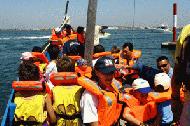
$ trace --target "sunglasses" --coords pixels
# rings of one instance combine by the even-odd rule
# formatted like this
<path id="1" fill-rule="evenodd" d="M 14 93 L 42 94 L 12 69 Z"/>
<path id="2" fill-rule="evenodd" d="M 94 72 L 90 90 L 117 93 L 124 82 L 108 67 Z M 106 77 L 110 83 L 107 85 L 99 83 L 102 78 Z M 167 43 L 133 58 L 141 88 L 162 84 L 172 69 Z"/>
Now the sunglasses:
<path id="1" fill-rule="evenodd" d="M 160 70 L 161 67 L 165 67 L 169 64 L 163 64 L 159 66 L 157 66 Z"/>

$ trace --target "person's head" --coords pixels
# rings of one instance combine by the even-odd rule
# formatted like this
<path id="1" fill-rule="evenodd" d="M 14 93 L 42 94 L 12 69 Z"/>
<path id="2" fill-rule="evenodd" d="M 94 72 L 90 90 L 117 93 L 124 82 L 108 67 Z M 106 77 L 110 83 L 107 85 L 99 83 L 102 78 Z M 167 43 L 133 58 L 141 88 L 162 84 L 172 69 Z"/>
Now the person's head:
<path id="1" fill-rule="evenodd" d="M 58 73 L 59 72 L 75 72 L 75 64 L 72 60 L 72 59 L 66 56 L 61 57 L 63 58 L 58 59 L 56 63 Z"/>
<path id="2" fill-rule="evenodd" d="M 113 45 L 111 49 L 111 53 L 119 53 L 120 51 L 120 49 L 115 45 Z"/>
<path id="3" fill-rule="evenodd" d="M 133 44 L 130 42 L 126 42 L 128 43 L 124 43 L 122 47 L 123 57 L 126 59 L 131 59 L 132 57 L 133 48 Z"/>
<path id="4" fill-rule="evenodd" d="M 59 54 L 60 51 L 58 46 L 53 44 L 52 44 L 48 47 L 47 51 L 49 54 L 51 60 L 56 60 L 58 58 Z"/>
<path id="5" fill-rule="evenodd" d="M 42 52 L 42 48 L 38 46 L 34 46 L 32 50 L 32 52 Z"/>
<path id="6" fill-rule="evenodd" d="M 164 56 L 161 56 L 157 58 L 157 68 L 163 72 L 166 73 L 168 73 L 171 66 L 170 65 L 168 57 Z"/>
<path id="7" fill-rule="evenodd" d="M 148 99 L 147 100 L 148 94 L 151 90 L 150 86 L 148 82 L 148 81 L 145 80 L 141 78 L 137 78 L 139 79 L 135 79 L 132 84 L 133 92 L 134 97 L 139 100 L 141 104 L 143 104 L 147 103 Z"/>
<path id="8" fill-rule="evenodd" d="M 71 25 L 67 24 L 65 24 L 65 27 L 64 25 L 66 32 L 66 34 L 69 35 L 71 34 L 72 29 Z"/>
<path id="9" fill-rule="evenodd" d="M 39 69 L 36 65 L 30 62 L 26 61 L 25 61 L 21 63 L 18 69 L 19 73 L 18 71 L 19 80 L 22 81 L 38 81 L 40 80 L 40 76 Z"/>
<path id="10" fill-rule="evenodd" d="M 101 45 L 100 44 L 95 46 L 94 47 L 94 53 L 96 53 L 105 52 L 105 48 Z"/>
<path id="11" fill-rule="evenodd" d="M 84 27 L 80 26 L 78 26 L 77 29 L 77 33 L 79 34 L 84 33 Z"/>
<path id="12" fill-rule="evenodd" d="M 77 67 L 78 67 L 82 70 L 86 70 L 87 66 L 87 61 L 84 59 L 81 59 L 77 60 L 76 64 L 77 62 Z"/>
<path id="13" fill-rule="evenodd" d="M 171 78 L 167 75 L 169 74 L 163 73 L 159 73 L 155 75 L 154 82 L 154 88 L 156 92 L 162 92 L 166 91 L 170 88 L 171 84 Z"/>
<path id="14" fill-rule="evenodd" d="M 111 89 L 111 84 L 114 77 L 114 73 L 116 69 L 114 63 L 113 59 L 111 57 L 107 57 L 106 56 L 99 58 L 96 62 L 96 63 L 94 67 L 95 76 L 97 77 L 96 80 L 97 82 L 98 80 L 98 84 L 104 89 L 108 88 Z"/>

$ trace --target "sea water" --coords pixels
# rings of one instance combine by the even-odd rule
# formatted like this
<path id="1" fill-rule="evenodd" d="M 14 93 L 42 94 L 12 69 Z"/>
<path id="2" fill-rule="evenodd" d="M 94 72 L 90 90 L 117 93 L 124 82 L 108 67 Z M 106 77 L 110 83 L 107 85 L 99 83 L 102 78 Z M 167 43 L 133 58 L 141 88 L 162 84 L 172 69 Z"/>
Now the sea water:
<path id="1" fill-rule="evenodd" d="M 34 45 L 35 46 L 42 46 L 48 39 L 51 32 L 51 30 L 1 30 L 0 33 L 0 122 L 5 110 L 9 97 L 11 90 L 11 85 L 12 81 L 17 79 L 18 68 L 20 61 L 20 57 L 22 52 L 31 51 Z M 116 29 L 110 30 L 112 29 L 105 31 L 111 34 L 108 38 L 100 39 L 100 44 L 101 44 L 105 47 L 106 51 L 109 51 L 113 45 L 115 45 L 121 48 L 124 42 L 132 42 L 134 46 L 134 49 L 137 49 L 142 50 L 142 54 L 141 61 L 145 64 L 156 68 L 156 58 L 162 55 L 164 55 L 168 57 L 172 65 L 173 65 L 173 57 L 174 51 L 173 51 L 166 49 L 162 49 L 161 47 L 161 43 L 167 41 L 171 41 L 172 39 L 172 34 L 170 33 L 154 33 L 148 30 L 144 30 L 140 29 L 138 30 Z"/>

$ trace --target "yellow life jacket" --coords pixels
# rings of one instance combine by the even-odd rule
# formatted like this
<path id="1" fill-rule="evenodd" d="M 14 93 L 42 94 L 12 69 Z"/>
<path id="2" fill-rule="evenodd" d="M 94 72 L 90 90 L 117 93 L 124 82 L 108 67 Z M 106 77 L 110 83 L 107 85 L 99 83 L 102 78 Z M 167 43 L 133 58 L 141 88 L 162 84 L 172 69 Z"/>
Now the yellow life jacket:
<path id="1" fill-rule="evenodd" d="M 41 93 L 39 92 L 33 95 L 28 96 L 24 96 L 26 95 L 19 93 L 21 92 L 16 92 L 15 95 L 14 103 L 16 104 L 15 115 L 15 121 L 19 121 L 22 117 L 23 121 L 29 121 L 27 120 L 31 117 L 34 117 L 36 121 L 37 122 L 41 124 L 46 120 L 47 116 L 47 111 L 44 111 L 45 101 L 45 97 L 46 97 L 45 93 Z"/>
<path id="2" fill-rule="evenodd" d="M 51 80 L 53 84 L 56 85 L 52 90 L 53 94 L 53 101 L 54 99 L 53 107 L 57 115 L 58 115 L 57 126 L 79 126 L 83 123 L 81 123 L 80 112 L 80 99 L 83 91 L 82 86 L 78 86 L 76 80 L 77 76 L 75 73 L 69 72 L 58 72 L 60 73 L 55 73 L 50 76 L 50 82 Z"/>

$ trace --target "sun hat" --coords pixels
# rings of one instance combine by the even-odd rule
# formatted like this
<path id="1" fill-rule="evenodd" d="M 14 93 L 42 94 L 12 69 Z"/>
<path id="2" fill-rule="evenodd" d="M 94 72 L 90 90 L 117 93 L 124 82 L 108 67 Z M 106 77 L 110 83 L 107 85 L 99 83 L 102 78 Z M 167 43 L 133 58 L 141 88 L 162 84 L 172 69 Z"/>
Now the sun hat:
<path id="1" fill-rule="evenodd" d="M 28 60 L 32 57 L 34 57 L 31 52 L 24 52 L 23 54 L 22 52 L 20 59 L 23 60 Z"/>
<path id="2" fill-rule="evenodd" d="M 94 68 L 105 74 L 111 73 L 115 71 L 116 69 L 114 63 L 113 58 L 106 56 L 99 58 L 96 62 Z"/>
<path id="3" fill-rule="evenodd" d="M 148 81 L 145 80 L 141 78 L 138 78 L 134 80 L 132 84 L 133 91 L 134 90 L 136 90 L 142 93 L 149 93 L 151 90 L 150 86 L 148 82 Z"/>
<path id="4" fill-rule="evenodd" d="M 171 85 L 171 78 L 167 75 L 169 74 L 163 73 L 159 73 L 155 75 L 154 82 L 155 87 L 159 85 L 162 85 L 164 88 L 164 90 L 170 89 L 169 88 Z"/>

